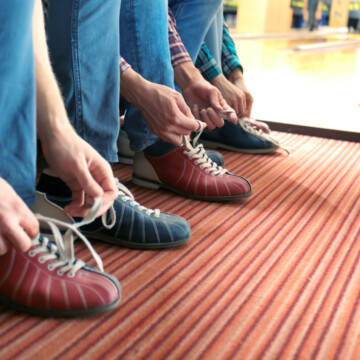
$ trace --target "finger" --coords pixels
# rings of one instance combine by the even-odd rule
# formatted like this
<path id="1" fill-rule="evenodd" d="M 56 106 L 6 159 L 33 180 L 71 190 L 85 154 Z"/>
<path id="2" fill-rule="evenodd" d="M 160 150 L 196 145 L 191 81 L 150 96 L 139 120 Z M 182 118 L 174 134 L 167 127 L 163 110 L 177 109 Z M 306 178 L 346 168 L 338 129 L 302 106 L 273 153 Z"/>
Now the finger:
<path id="1" fill-rule="evenodd" d="M 31 246 L 31 240 L 27 233 L 24 230 L 19 224 L 13 223 L 8 225 L 7 230 L 5 234 L 5 237 L 8 242 L 17 249 L 23 252 L 27 251 Z"/>
<path id="2" fill-rule="evenodd" d="M 211 106 L 212 107 L 216 110 L 222 110 L 224 109 L 224 105 L 222 104 L 226 103 L 221 94 L 217 89 L 213 89 L 215 90 L 211 92 L 209 97 Z"/>
<path id="3" fill-rule="evenodd" d="M 211 121 L 215 126 L 215 127 L 222 128 L 220 127 L 224 126 L 224 120 L 215 112 L 213 108 L 209 108 L 208 110 L 207 108 L 207 114 Z M 235 115 L 235 112 L 234 113 Z"/>
<path id="4" fill-rule="evenodd" d="M 180 112 L 177 115 L 177 123 L 181 125 L 174 125 L 174 132 L 177 134 L 181 134 L 183 135 L 188 134 L 197 130 L 198 128 L 198 124 L 194 117 L 193 116 L 189 117 Z"/>
<path id="5" fill-rule="evenodd" d="M 0 236 L 0 255 L 4 255 L 9 249 L 9 245 L 8 241 L 7 241 L 3 238 Z"/>
<path id="6" fill-rule="evenodd" d="M 247 107 L 246 100 L 245 96 L 243 96 L 242 95 L 240 104 L 241 108 L 240 115 L 243 116 L 245 116 L 244 113 L 245 115 Z"/>
<path id="7" fill-rule="evenodd" d="M 101 187 L 95 180 L 90 172 L 87 164 L 85 164 L 80 170 L 79 168 L 76 174 L 76 177 L 80 186 L 85 193 L 92 197 L 102 197 L 103 193 L 103 191 Z"/>
<path id="8" fill-rule="evenodd" d="M 79 207 L 79 208 L 83 206 L 85 202 L 85 195 L 83 190 L 78 190 L 76 191 L 71 189 L 71 186 L 70 188 L 72 191 L 72 199 L 71 203 L 72 207 Z"/>
<path id="9" fill-rule="evenodd" d="M 177 99 L 177 104 L 180 111 L 186 116 L 190 118 L 194 118 L 193 114 L 192 114 L 191 110 L 187 105 L 182 96 L 181 97 L 180 99 Z"/>
<path id="10" fill-rule="evenodd" d="M 21 212 L 20 226 L 22 227 L 31 239 L 35 238 L 39 233 L 39 223 L 37 219 L 32 211 L 26 207 Z"/>
<path id="11" fill-rule="evenodd" d="M 200 113 L 200 119 L 205 122 L 210 130 L 212 130 L 216 128 L 216 124 L 214 123 L 212 119 L 209 115 L 207 110 L 206 109 L 202 109 Z"/>
<path id="12" fill-rule="evenodd" d="M 78 206 L 73 206 L 70 204 L 64 208 L 64 211 L 68 214 L 73 217 L 79 217 L 84 218 L 88 213 L 90 209 L 88 205 Z"/>
<path id="13" fill-rule="evenodd" d="M 102 215 L 104 213 L 112 206 L 114 201 L 118 196 L 118 190 L 115 184 L 114 176 L 113 172 L 109 163 L 99 156 L 97 159 L 98 165 L 95 169 L 90 168 L 90 172 L 95 180 L 101 187 L 103 192 L 102 199 L 102 205 L 99 211 L 98 216 Z"/>
<path id="14" fill-rule="evenodd" d="M 199 106 L 196 104 L 194 104 L 192 108 L 192 112 L 195 118 L 198 119 L 200 118 Z"/>

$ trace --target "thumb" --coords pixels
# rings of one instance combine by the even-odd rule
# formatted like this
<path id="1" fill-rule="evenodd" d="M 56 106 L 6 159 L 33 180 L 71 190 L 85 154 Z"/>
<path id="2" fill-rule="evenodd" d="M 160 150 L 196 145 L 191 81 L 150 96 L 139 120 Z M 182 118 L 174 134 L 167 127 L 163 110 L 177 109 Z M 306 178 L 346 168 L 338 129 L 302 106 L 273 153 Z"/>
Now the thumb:
<path id="1" fill-rule="evenodd" d="M 216 89 L 213 89 L 215 90 L 211 92 L 209 97 L 210 101 L 211 107 L 218 111 L 222 110 L 225 108 L 226 102 L 224 98 L 222 96 L 220 92 Z"/>

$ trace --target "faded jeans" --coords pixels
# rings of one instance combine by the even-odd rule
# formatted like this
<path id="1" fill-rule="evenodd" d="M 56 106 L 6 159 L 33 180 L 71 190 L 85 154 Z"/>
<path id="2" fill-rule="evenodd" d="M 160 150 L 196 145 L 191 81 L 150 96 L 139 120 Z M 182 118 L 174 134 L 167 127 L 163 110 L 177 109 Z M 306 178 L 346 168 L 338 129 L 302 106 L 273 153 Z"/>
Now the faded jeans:
<path id="1" fill-rule="evenodd" d="M 0 176 L 9 183 L 28 206 L 32 205 L 35 199 L 36 155 L 36 132 L 35 89 L 34 62 L 32 36 L 32 21 L 34 1 L 12 0 L 10 1 L 0 1 L 0 113 Z"/>

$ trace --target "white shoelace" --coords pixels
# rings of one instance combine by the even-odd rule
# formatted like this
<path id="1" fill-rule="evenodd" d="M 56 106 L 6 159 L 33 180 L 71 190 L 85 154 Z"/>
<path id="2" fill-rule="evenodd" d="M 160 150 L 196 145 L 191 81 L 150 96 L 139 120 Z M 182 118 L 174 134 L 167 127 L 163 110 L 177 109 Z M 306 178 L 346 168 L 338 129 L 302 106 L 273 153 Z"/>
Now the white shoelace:
<path id="1" fill-rule="evenodd" d="M 291 157 L 293 153 L 294 153 L 296 149 L 291 147 L 285 147 L 280 145 L 276 139 L 267 134 L 264 134 L 262 130 L 252 125 L 248 122 L 246 121 L 247 119 L 255 121 L 253 120 L 255 119 L 247 118 L 242 118 L 238 117 L 237 121 L 237 125 L 242 127 L 243 129 L 251 134 L 258 136 L 263 136 L 269 141 L 276 142 L 276 147 L 277 145 L 280 149 L 284 151 Z M 229 113 L 233 113 L 235 111 L 228 110 L 224 110 L 226 111 L 219 111 L 217 112 L 219 116 L 223 118 L 225 121 L 229 121 L 228 118 Z"/>
<path id="2" fill-rule="evenodd" d="M 141 211 L 145 211 L 147 215 L 149 215 L 154 214 L 156 218 L 160 216 L 160 210 L 158 209 L 150 209 L 143 206 L 136 202 L 133 195 L 129 189 L 121 183 L 119 181 L 116 177 L 115 179 L 116 187 L 117 187 L 119 196 L 122 196 L 122 199 L 124 202 L 129 201 L 131 206 L 136 207 Z M 103 214 L 102 217 L 102 222 L 104 226 L 108 229 L 112 228 L 114 225 L 116 220 L 116 216 L 115 212 L 114 207 L 111 207 L 109 211 L 110 211 L 111 224 L 107 224 L 106 219 L 107 221 L 107 213 Z"/>
<path id="3" fill-rule="evenodd" d="M 204 129 L 204 123 L 198 120 L 200 127 L 194 139 L 190 141 L 185 135 L 183 138 L 183 145 L 189 150 L 182 152 L 188 156 L 190 160 L 196 159 L 194 163 L 200 165 L 200 168 L 205 170 L 206 173 L 211 173 L 212 176 L 218 176 L 222 177 L 228 170 L 218 165 L 214 162 L 208 157 L 204 148 L 202 144 L 198 144 L 198 140 L 200 136 Z"/>
<path id="4" fill-rule="evenodd" d="M 55 244 L 52 244 L 48 238 L 44 236 L 42 237 L 42 241 L 40 241 L 40 236 L 32 240 L 32 244 L 33 248 L 28 252 L 29 256 L 34 256 L 37 254 L 43 254 L 38 259 L 39 262 L 44 263 L 51 260 L 56 260 L 48 265 L 48 269 L 51 271 L 57 269 L 58 275 L 63 275 L 67 272 L 69 277 L 74 277 L 77 271 L 85 265 L 83 261 L 75 258 L 74 249 L 74 241 L 78 238 L 82 240 L 89 250 L 93 257 L 100 271 L 103 271 L 103 264 L 101 259 L 85 236 L 80 232 L 78 228 L 84 225 L 91 223 L 95 218 L 101 206 L 101 198 L 95 198 L 94 203 L 86 217 L 80 223 L 71 224 L 51 218 L 36 214 L 36 216 L 40 222 L 45 222 L 51 229 Z M 65 229 L 67 229 L 64 235 L 62 235 L 58 227 Z"/>

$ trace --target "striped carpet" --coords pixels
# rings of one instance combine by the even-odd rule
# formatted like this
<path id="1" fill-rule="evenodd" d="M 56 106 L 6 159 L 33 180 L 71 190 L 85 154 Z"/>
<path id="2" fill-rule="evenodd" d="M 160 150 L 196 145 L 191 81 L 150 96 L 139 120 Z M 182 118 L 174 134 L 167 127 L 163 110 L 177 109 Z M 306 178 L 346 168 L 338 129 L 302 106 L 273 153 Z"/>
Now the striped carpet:
<path id="1" fill-rule="evenodd" d="M 161 251 L 143 251 L 131 250 L 95 242 L 95 248 L 104 260 L 106 271 L 115 275 L 121 281 L 124 299 L 116 310 L 96 317 L 73 320 L 35 318 L 0 308 L 0 359 L 250 359 L 360 359 L 360 144 L 282 133 L 276 133 L 283 145 L 297 148 L 292 158 L 280 153 L 265 156 L 245 155 L 223 152 L 229 170 L 249 178 L 253 186 L 253 195 L 247 199 L 226 204 L 202 202 L 191 200 L 163 191 L 158 192 L 137 187 L 130 183 L 131 167 L 121 166 L 114 168 L 120 178 L 134 193 L 138 201 L 147 206 L 180 215 L 188 219 L 192 227 L 192 241 L 180 249 Z M 78 256 L 86 260 L 90 258 L 83 247 L 79 247 Z"/>

